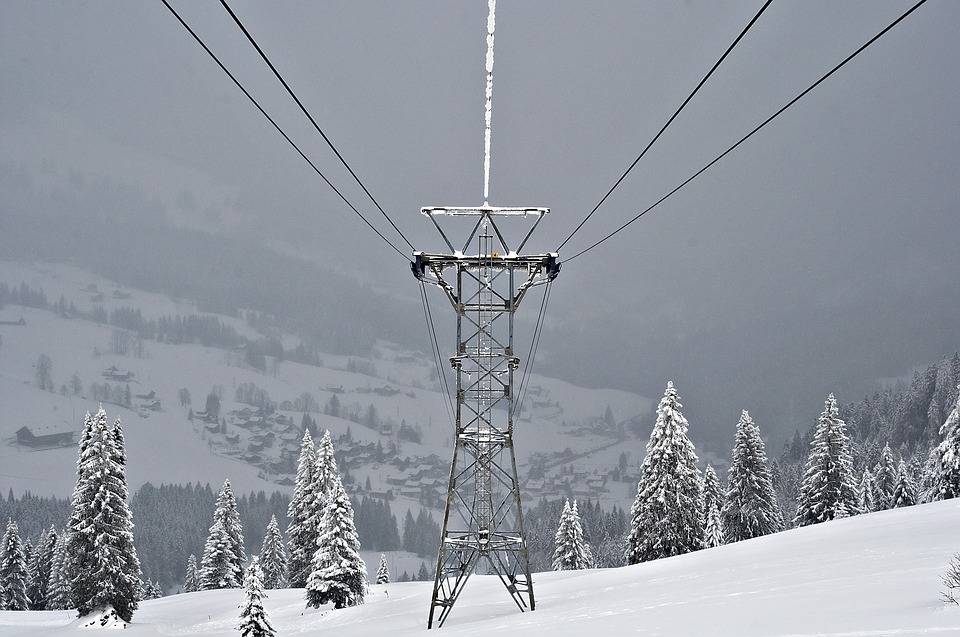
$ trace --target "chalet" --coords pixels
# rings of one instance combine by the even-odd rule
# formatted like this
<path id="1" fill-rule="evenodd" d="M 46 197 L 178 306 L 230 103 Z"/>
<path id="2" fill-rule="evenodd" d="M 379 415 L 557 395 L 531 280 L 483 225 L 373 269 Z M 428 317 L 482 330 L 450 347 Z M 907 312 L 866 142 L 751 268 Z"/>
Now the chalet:
<path id="1" fill-rule="evenodd" d="M 102 372 L 102 377 L 106 379 L 118 382 L 130 382 L 134 377 L 134 373 L 130 371 L 119 368 L 115 366 L 111 366 Z"/>
<path id="2" fill-rule="evenodd" d="M 22 317 L 15 321 L 7 320 L 0 320 L 0 325 L 17 326 L 25 326 L 27 321 Z"/>
<path id="3" fill-rule="evenodd" d="M 161 411 L 161 404 L 158 399 L 154 399 L 149 401 L 142 404 L 140 408 L 152 411 L 157 412 Z"/>
<path id="4" fill-rule="evenodd" d="M 72 446 L 74 443 L 74 435 L 72 431 L 62 432 L 42 432 L 35 434 L 30 427 L 24 426 L 16 431 L 17 443 L 21 445 L 37 448 L 42 447 L 55 447 Z"/>
<path id="5" fill-rule="evenodd" d="M 153 389 L 149 393 L 145 394 L 136 394 L 135 397 L 142 400 L 152 400 L 156 398 L 156 393 Z"/>
<path id="6" fill-rule="evenodd" d="M 387 484 L 394 486 L 403 486 L 408 480 L 409 476 L 403 475 L 394 475 L 386 478 Z"/>
<path id="7" fill-rule="evenodd" d="M 408 497 L 419 497 L 421 494 L 421 489 L 419 485 L 415 484 L 408 484 L 401 487 L 400 491 L 401 495 Z"/>

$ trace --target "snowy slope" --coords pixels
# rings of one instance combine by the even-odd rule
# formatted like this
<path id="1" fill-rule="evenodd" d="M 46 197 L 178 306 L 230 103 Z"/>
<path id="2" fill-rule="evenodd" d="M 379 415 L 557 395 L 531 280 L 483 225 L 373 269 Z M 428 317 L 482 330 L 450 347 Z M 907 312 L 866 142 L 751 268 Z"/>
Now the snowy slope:
<path id="1" fill-rule="evenodd" d="M 204 398 L 214 385 L 224 388 L 224 411 L 244 407 L 233 399 L 237 385 L 250 382 L 267 391 L 274 402 L 290 401 L 309 391 L 322 406 L 332 395 L 330 388 L 341 388 L 341 404 L 363 409 L 372 404 L 383 419 L 413 424 L 423 429 L 422 445 L 399 440 L 402 457 L 418 458 L 436 454 L 445 465 L 433 473 L 445 481 L 451 449 L 451 429 L 441 393 L 431 375 L 435 368 L 430 354 L 387 343 L 378 344 L 375 356 L 367 359 L 322 353 L 320 367 L 284 361 L 264 373 L 245 365 L 239 353 L 193 344 L 174 344 L 145 340 L 143 357 L 112 355 L 110 345 L 114 328 L 80 318 L 64 318 L 51 311 L 10 304 L 0 310 L 0 492 L 29 490 L 39 494 L 70 495 L 74 478 L 75 448 L 33 450 L 15 443 L 15 432 L 24 425 L 40 431 L 79 430 L 83 413 L 98 406 L 88 390 L 92 382 L 103 383 L 102 372 L 110 365 L 132 372 L 131 391 L 135 394 L 155 391 L 163 409 L 144 418 L 135 411 L 105 404 L 109 417 L 120 416 L 125 423 L 131 488 L 145 483 L 201 481 L 217 484 L 229 476 L 239 492 L 277 489 L 277 476 L 261 475 L 259 468 L 225 452 L 222 440 L 205 435 L 201 423 L 191 423 L 176 397 L 180 387 L 191 390 L 194 410 L 202 409 Z M 577 468 L 589 471 L 612 469 L 622 449 L 633 453 L 634 462 L 642 455 L 643 440 L 620 441 L 608 432 L 592 432 L 589 421 L 598 419 L 608 404 L 620 420 L 650 413 L 650 400 L 621 390 L 580 388 L 564 381 L 533 375 L 527 404 L 516 435 L 522 473 L 531 453 L 558 454 L 567 448 L 590 455 L 576 459 Z M 146 318 L 199 312 L 194 303 L 122 286 L 68 264 L 0 262 L 0 282 L 43 289 L 52 303 L 62 295 L 84 312 L 101 305 L 107 312 L 122 307 L 137 307 Z M 81 395 L 42 392 L 34 385 L 34 365 L 42 353 L 53 360 L 53 380 L 58 388 L 76 373 L 85 387 Z M 357 441 L 388 444 L 392 437 L 345 420 L 313 413 L 321 428 L 329 428 L 335 436 L 349 429 Z M 351 467 L 351 473 L 360 485 L 369 476 L 374 489 L 386 489 L 393 470 L 387 463 Z M 627 506 L 634 485 L 615 483 L 603 498 Z M 252 340 L 261 337 L 255 329 L 236 317 L 212 315 Z M 374 369 L 377 375 L 346 371 L 351 358 Z M 299 424 L 302 413 L 287 410 L 283 414 Z M 294 336 L 283 334 L 287 348 L 297 343 Z M 25 326 L 2 324 L 24 318 Z M 395 393 L 376 393 L 385 386 Z"/>
<path id="2" fill-rule="evenodd" d="M 611 570 L 540 574 L 535 577 L 538 610 L 520 615 L 495 580 L 489 577 L 473 578 L 441 634 L 448 635 L 516 635 L 526 637 L 573 635 L 757 636 L 883 636 L 960 635 L 960 607 L 946 605 L 939 600 L 940 577 L 952 553 L 960 550 L 960 501 L 950 501 L 866 515 L 637 566 Z M 279 635 L 335 634 L 339 637 L 389 634 L 393 637 L 424 634 L 430 583 L 376 585 L 363 607 L 340 610 L 304 610 L 301 590 L 274 591 L 266 604 Z M 127 634 L 138 636 L 175 635 L 233 636 L 241 593 L 235 590 L 194 593 L 145 602 Z M 76 634 L 70 612 L 0 613 L 0 635 L 30 637 Z"/>

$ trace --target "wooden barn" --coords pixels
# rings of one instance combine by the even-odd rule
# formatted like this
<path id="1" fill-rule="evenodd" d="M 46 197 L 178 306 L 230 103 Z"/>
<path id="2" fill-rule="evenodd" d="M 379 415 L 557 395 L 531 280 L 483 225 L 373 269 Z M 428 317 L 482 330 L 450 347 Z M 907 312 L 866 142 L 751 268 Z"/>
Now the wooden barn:
<path id="1" fill-rule="evenodd" d="M 29 426 L 24 426 L 16 431 L 17 443 L 25 446 L 37 448 L 48 447 L 61 447 L 74 445 L 74 434 L 72 431 L 60 432 L 49 432 L 43 431 L 35 434 Z"/>

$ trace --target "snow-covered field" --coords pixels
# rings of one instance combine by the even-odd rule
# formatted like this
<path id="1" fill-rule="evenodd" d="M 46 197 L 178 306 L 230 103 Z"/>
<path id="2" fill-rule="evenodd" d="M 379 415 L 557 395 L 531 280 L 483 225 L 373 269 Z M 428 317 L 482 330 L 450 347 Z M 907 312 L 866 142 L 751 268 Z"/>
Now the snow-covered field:
<path id="1" fill-rule="evenodd" d="M 613 570 L 538 574 L 535 578 L 538 610 L 520 615 L 494 578 L 474 576 L 442 632 L 447 635 L 515 635 L 527 637 L 573 635 L 754 636 L 821 636 L 852 637 L 960 635 L 960 608 L 940 602 L 940 578 L 951 555 L 960 549 L 960 501 L 948 501 L 860 516 L 669 559 Z M 341 610 L 305 610 L 300 590 L 273 591 L 266 605 L 278 635 L 402 636 L 424 634 L 430 583 L 408 583 L 374 586 L 364 606 Z M 128 631 L 131 635 L 234 635 L 241 590 L 192 593 L 145 602 Z M 67 612 L 0 612 L 0 636 L 39 637 L 78 633 L 72 615 Z"/>

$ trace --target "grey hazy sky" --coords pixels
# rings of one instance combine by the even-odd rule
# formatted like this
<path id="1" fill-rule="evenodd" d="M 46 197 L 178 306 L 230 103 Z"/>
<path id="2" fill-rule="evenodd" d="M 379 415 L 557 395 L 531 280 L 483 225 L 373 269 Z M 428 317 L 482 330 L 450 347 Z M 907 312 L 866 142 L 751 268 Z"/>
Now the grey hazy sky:
<path id="1" fill-rule="evenodd" d="M 541 362 L 573 380 L 655 393 L 672 376 L 695 414 L 716 427 L 733 427 L 739 407 L 752 407 L 761 423 L 781 432 L 815 416 L 823 393 L 835 387 L 852 401 L 871 379 L 899 374 L 957 347 L 959 304 L 957 232 L 960 60 L 960 2 L 932 1 L 732 156 L 618 238 L 565 268 L 555 288 Z M 4 159 L 40 169 L 42 162 L 139 186 L 166 204 L 177 220 L 220 231 L 252 231 L 321 262 L 370 253 L 361 275 L 415 295 L 409 276 L 260 117 L 158 2 L 0 2 L 0 151 Z M 497 26 L 491 203 L 547 206 L 554 210 L 535 249 L 553 248 L 623 170 L 757 9 L 760 1 L 548 2 L 500 0 Z M 482 194 L 482 109 L 485 2 L 236 2 L 235 9 L 380 200 L 419 246 L 439 247 L 417 209 L 424 204 L 477 204 Z M 900 0 L 777 0 L 628 180 L 570 246 L 580 248 L 670 189 L 902 12 L 911 3 Z M 361 196 L 306 124 L 216 1 L 176 2 L 197 30 L 358 204 Z"/>

